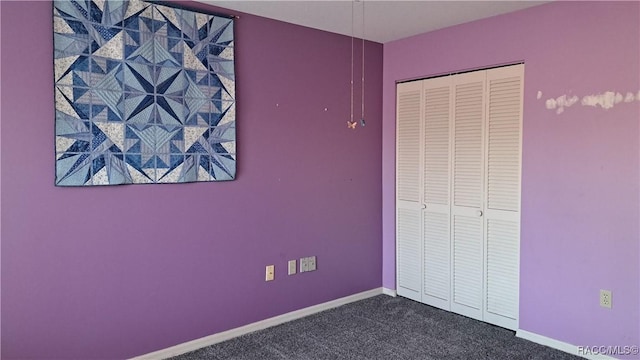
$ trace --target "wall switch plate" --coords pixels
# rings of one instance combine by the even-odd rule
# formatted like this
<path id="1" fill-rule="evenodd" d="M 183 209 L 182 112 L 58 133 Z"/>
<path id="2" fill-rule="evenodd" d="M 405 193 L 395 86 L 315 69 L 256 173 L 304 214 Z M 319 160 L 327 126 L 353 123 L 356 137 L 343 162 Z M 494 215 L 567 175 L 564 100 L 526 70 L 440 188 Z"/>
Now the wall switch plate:
<path id="1" fill-rule="evenodd" d="M 610 290 L 600 290 L 600 306 L 603 307 L 611 309 L 612 307 L 612 294 Z"/>
<path id="2" fill-rule="evenodd" d="M 274 280 L 274 265 L 267 265 L 266 268 L 265 281 L 270 281 Z"/>
<path id="3" fill-rule="evenodd" d="M 288 275 L 291 275 L 296 274 L 297 266 L 295 258 L 294 260 L 289 260 L 288 263 Z"/>
<path id="4" fill-rule="evenodd" d="M 309 271 L 315 271 L 316 269 L 316 256 L 312 256 L 307 258 L 308 260 L 308 267 Z"/>
<path id="5" fill-rule="evenodd" d="M 306 258 L 300 258 L 300 272 L 307 272 L 309 271 L 308 264 L 308 258 L 304 257 Z"/>

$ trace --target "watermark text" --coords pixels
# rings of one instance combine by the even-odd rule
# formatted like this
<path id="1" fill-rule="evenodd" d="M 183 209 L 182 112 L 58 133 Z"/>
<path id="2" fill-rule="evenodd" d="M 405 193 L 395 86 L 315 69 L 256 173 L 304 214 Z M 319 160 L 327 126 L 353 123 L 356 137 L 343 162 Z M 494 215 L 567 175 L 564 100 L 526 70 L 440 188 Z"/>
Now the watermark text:
<path id="1" fill-rule="evenodd" d="M 605 355 L 609 356 L 616 355 L 639 355 L 639 346 L 635 345 L 616 345 L 614 346 L 578 346 L 577 353 L 579 355 Z"/>

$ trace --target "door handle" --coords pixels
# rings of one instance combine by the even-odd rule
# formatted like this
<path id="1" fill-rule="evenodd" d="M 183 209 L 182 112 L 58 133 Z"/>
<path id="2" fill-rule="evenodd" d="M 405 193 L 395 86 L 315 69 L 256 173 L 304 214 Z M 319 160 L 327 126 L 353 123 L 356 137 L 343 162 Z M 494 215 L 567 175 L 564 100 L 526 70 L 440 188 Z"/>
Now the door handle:
<path id="1" fill-rule="evenodd" d="M 481 210 L 478 210 L 477 209 L 476 214 L 478 217 L 482 217 L 483 213 Z"/>
<path id="2" fill-rule="evenodd" d="M 422 204 L 421 208 L 424 209 L 428 208 L 427 207 L 427 205 L 426 204 Z"/>

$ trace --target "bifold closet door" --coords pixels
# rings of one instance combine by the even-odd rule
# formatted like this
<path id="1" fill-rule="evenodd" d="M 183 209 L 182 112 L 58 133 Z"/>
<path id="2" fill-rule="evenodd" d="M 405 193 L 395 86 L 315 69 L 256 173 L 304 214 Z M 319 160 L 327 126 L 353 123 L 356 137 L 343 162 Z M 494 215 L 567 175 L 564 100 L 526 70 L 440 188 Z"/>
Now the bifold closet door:
<path id="1" fill-rule="evenodd" d="M 422 213 L 423 233 L 423 287 L 422 302 L 446 310 L 450 310 L 450 181 L 450 138 L 452 95 L 451 77 L 447 76 L 423 81 L 424 119 L 423 145 L 422 150 L 424 155 L 423 164 L 423 199 L 424 209 Z"/>
<path id="2" fill-rule="evenodd" d="M 398 295 L 510 329 L 518 329 L 521 161 L 522 108 L 524 65 L 510 66 L 397 84 L 396 219 L 397 284 Z"/>
<path id="3" fill-rule="evenodd" d="M 422 249 L 423 249 L 421 216 L 422 210 L 422 205 L 420 201 L 422 194 L 420 165 L 422 161 L 421 140 L 423 103 L 422 92 L 422 81 L 397 84 L 397 118 L 396 185 L 396 230 L 397 278 L 397 294 L 421 302 L 422 264 Z"/>
<path id="4" fill-rule="evenodd" d="M 519 283 L 521 164 L 521 135 L 524 64 L 487 70 L 487 84 L 486 129 L 485 134 L 487 159 L 485 169 L 486 189 L 484 225 L 486 246 L 485 271 L 485 280 L 486 294 L 485 298 L 484 321 L 512 329 L 518 329 Z"/>
<path id="5" fill-rule="evenodd" d="M 470 317 L 481 320 L 483 313 L 483 277 L 484 263 L 483 240 L 484 226 L 483 215 L 484 135 L 485 87 L 486 71 L 479 71 L 453 76 L 454 103 L 453 109 L 452 152 L 452 204 L 451 208 L 452 286 L 451 311 Z"/>

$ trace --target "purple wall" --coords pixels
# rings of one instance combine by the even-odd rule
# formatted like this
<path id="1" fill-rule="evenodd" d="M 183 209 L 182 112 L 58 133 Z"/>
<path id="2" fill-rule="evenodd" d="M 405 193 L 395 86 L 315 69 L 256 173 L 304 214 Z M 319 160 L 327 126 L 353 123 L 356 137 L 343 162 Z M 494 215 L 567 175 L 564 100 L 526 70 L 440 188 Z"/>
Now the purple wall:
<path id="1" fill-rule="evenodd" d="M 395 156 L 395 81 L 525 60 L 525 74 L 522 189 L 520 329 L 576 345 L 640 345 L 639 295 L 640 273 L 639 263 L 640 247 L 640 148 L 640 71 L 640 4 L 636 2 L 558 2 L 384 44 L 383 106 L 383 287 L 395 288 L 394 162 Z M 606 91 L 631 92 L 639 98 L 629 103 L 620 103 L 607 110 L 575 104 L 560 114 L 545 107 L 545 100 L 563 95 L 581 97 Z M 613 310 L 598 307 L 599 289 L 611 289 L 613 294 Z"/>
<path id="2" fill-rule="evenodd" d="M 367 43 L 367 126 L 349 130 L 346 125 L 349 115 L 350 38 L 244 14 L 236 25 L 236 59 L 238 114 L 238 176 L 236 182 L 81 188 L 54 188 L 54 126 L 52 36 L 52 6 L 50 2 L 2 2 L 1 20 L 2 80 L 2 259 L 2 358 L 122 358 L 143 354 L 305 307 L 381 286 L 381 146 L 382 44 Z M 286 276 L 286 260 L 313 255 L 318 257 L 317 272 Z M 276 281 L 264 282 L 264 266 L 276 264 Z M 205 5 L 187 4 L 193 8 L 207 9 Z"/>

